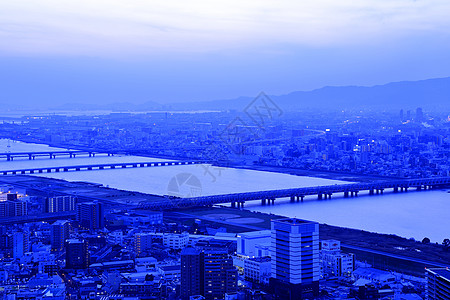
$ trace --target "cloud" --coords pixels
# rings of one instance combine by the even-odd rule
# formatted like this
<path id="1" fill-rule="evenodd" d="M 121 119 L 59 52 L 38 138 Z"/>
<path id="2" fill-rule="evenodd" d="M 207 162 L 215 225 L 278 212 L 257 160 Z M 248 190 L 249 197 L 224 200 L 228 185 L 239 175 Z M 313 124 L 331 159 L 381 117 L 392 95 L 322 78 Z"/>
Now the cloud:
<path id="1" fill-rule="evenodd" d="M 400 38 L 411 38 L 423 36 L 446 36 L 450 21 L 446 13 L 450 11 L 450 2 L 446 0 L 359 0 L 272 1 L 264 0 L 224 0 L 156 1 L 132 0 L 44 0 L 38 1 L 22 0 L 0 2 L 0 53 L 33 55 L 40 54 L 124 56 L 131 55 L 164 55 L 168 53 L 193 53 L 255 51 L 290 47 L 288 45 L 314 47 L 344 47 L 353 45 L 386 42 L 394 42 Z"/>

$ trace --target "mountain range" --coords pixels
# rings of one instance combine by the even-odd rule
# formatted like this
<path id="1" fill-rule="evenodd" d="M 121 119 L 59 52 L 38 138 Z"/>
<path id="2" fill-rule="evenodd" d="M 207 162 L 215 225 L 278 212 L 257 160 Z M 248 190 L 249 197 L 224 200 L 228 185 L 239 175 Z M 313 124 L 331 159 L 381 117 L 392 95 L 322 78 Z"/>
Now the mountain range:
<path id="1" fill-rule="evenodd" d="M 408 108 L 412 109 L 417 107 L 445 109 L 450 109 L 450 77 L 414 81 L 405 81 L 367 87 L 363 86 L 329 86 L 309 91 L 296 91 L 283 95 L 268 95 L 274 102 L 285 110 L 293 111 L 307 109 L 351 109 L 366 108 L 387 109 Z M 243 97 L 233 99 L 217 100 L 197 102 L 161 104 L 154 102 L 147 102 L 142 104 L 122 103 L 114 103 L 107 105 L 71 104 L 66 104 L 53 109 L 72 110 L 99 110 L 132 111 L 175 110 L 243 110 L 246 104 L 251 102 L 255 97 Z"/>

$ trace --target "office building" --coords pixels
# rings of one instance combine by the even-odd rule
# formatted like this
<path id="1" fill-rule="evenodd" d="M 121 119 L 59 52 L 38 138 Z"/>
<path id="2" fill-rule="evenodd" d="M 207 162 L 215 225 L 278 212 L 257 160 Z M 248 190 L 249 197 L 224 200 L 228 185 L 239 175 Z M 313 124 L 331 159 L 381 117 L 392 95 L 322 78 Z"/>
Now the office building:
<path id="1" fill-rule="evenodd" d="M 269 279 L 271 275 L 271 261 L 270 257 L 256 257 L 252 258 L 244 259 L 244 275 L 245 279 L 254 282 L 262 284 L 269 284 Z"/>
<path id="2" fill-rule="evenodd" d="M 271 255 L 266 249 L 270 248 L 271 238 L 271 230 L 263 230 L 259 231 L 247 232 L 238 234 L 237 239 L 237 255 L 244 257 L 261 257 Z"/>
<path id="3" fill-rule="evenodd" d="M 432 268 L 430 269 L 426 269 L 426 278 L 427 282 L 426 287 L 426 300 L 439 300 L 450 299 L 450 270 L 447 268 Z"/>
<path id="4" fill-rule="evenodd" d="M 233 293 L 237 291 L 237 270 L 233 265 L 233 261 L 226 248 L 209 247 L 199 248 L 186 247 L 181 253 L 181 291 L 182 299 L 188 299 L 192 296 L 197 295 L 203 296 L 207 299 L 223 299 L 227 293 Z"/>
<path id="5" fill-rule="evenodd" d="M 237 270 L 233 265 L 233 261 L 227 250 L 223 248 L 207 248 L 203 250 L 204 280 L 204 295 L 206 299 L 222 299 L 226 293 L 235 292 L 237 289 Z"/>
<path id="6" fill-rule="evenodd" d="M 52 213 L 70 211 L 75 211 L 77 207 L 77 198 L 72 196 L 55 196 L 57 197 L 52 197 L 46 198 L 44 211 L 47 213 Z"/>
<path id="7" fill-rule="evenodd" d="M 163 238 L 163 245 L 172 249 L 182 249 L 186 247 L 189 241 L 189 234 L 186 232 L 184 232 L 180 234 L 172 233 L 164 233 Z"/>
<path id="8" fill-rule="evenodd" d="M 88 249 L 88 245 L 86 241 L 77 239 L 67 239 L 66 242 L 66 268 L 71 269 L 83 269 L 88 267 L 90 262 L 90 257 Z"/>
<path id="9" fill-rule="evenodd" d="M 275 299 L 297 299 L 312 298 L 317 296 L 319 291 L 320 264 L 319 259 L 319 223 L 293 218 L 291 219 L 285 219 L 273 220 L 271 226 L 271 274 L 270 283 Z"/>
<path id="10" fill-rule="evenodd" d="M 354 255 L 350 254 L 342 253 L 340 247 L 340 242 L 336 240 L 322 240 L 321 243 L 320 259 L 322 271 L 323 276 L 351 276 L 352 272 L 354 271 L 355 267 Z"/>
<path id="11" fill-rule="evenodd" d="M 200 250 L 192 247 L 185 247 L 181 252 L 181 299 L 189 299 L 190 296 L 195 295 L 199 295 L 203 294 L 203 271 L 202 266 L 203 256 Z"/>
<path id="12" fill-rule="evenodd" d="M 70 225 L 69 221 L 65 220 L 58 220 L 51 225 L 51 241 L 52 251 L 61 251 L 63 250 L 65 246 L 65 242 L 69 237 L 69 225 Z"/>
<path id="13" fill-rule="evenodd" d="M 77 220 L 80 227 L 89 230 L 93 230 L 100 229 L 104 227 L 104 213 L 103 204 L 98 202 L 85 202 L 77 204 Z"/>

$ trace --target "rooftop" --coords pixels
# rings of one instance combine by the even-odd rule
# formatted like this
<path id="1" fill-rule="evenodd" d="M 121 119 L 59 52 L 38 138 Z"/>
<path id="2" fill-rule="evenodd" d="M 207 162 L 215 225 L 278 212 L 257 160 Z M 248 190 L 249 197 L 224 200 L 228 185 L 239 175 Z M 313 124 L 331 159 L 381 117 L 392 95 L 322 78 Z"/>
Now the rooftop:
<path id="1" fill-rule="evenodd" d="M 304 220 L 296 218 L 285 218 L 287 219 L 282 219 L 272 220 L 272 222 L 286 223 L 289 224 L 293 225 L 308 224 L 313 224 L 317 222 L 312 221 Z"/>
<path id="2" fill-rule="evenodd" d="M 448 281 L 450 281 L 450 270 L 447 268 L 430 268 L 432 269 L 427 269 L 427 270 L 432 272 L 444 278 Z"/>

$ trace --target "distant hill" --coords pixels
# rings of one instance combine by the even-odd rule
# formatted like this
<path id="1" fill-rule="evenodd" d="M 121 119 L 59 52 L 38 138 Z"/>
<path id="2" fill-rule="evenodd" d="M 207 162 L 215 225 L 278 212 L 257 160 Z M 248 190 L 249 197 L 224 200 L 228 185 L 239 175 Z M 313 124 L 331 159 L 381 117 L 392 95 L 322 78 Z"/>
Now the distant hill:
<path id="1" fill-rule="evenodd" d="M 443 78 L 413 81 L 396 82 L 368 87 L 356 86 L 329 86 L 310 91 L 297 91 L 284 95 L 270 95 L 271 99 L 284 110 L 292 111 L 306 109 L 353 109 L 366 107 L 380 109 L 397 109 L 401 108 L 412 109 L 418 107 L 440 109 L 450 109 L 450 77 Z M 163 105 L 156 102 L 147 102 L 142 104 L 122 103 L 114 103 L 107 105 L 66 104 L 57 108 L 61 109 L 99 110 L 132 111 L 173 110 L 243 110 L 255 97 L 240 97 L 233 99 L 180 103 L 172 103 Z"/>
<path id="2" fill-rule="evenodd" d="M 270 98 L 284 109 L 294 110 L 309 109 L 322 109 L 326 108 L 339 109 L 359 108 L 366 107 L 394 109 L 401 108 L 432 107 L 434 108 L 438 107 L 450 109 L 450 77 L 446 78 L 432 79 L 417 81 L 408 81 L 391 83 L 369 87 L 353 86 L 345 86 L 339 87 L 329 86 L 310 91 L 298 91 L 279 96 L 271 95 Z M 252 97 L 241 97 L 236 99 L 201 102 L 170 104 L 173 109 L 241 109 L 254 98 Z"/>
<path id="3" fill-rule="evenodd" d="M 319 108 L 333 107 L 340 108 L 350 108 L 367 106 L 372 107 L 384 107 L 388 108 L 415 107 L 423 106 L 424 107 L 437 106 L 450 108 L 450 77 L 446 78 L 432 79 L 427 80 L 398 82 L 368 87 L 349 86 L 343 87 L 326 87 L 307 92 L 293 92 L 289 94 L 280 96 L 274 96 L 273 99 L 280 105 L 287 108 L 300 108 L 304 107 Z"/>

